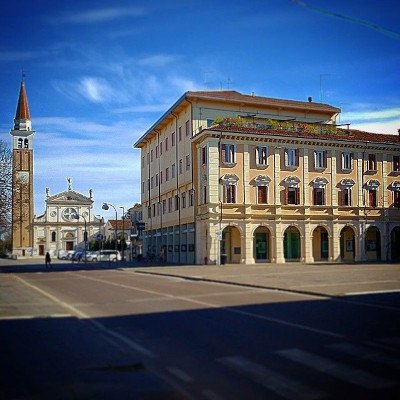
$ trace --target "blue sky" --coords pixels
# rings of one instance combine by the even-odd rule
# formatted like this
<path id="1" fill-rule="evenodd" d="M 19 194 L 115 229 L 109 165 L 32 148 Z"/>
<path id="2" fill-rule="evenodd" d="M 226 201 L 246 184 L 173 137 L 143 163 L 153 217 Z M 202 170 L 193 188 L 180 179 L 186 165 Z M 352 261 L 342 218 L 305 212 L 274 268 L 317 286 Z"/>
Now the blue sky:
<path id="1" fill-rule="evenodd" d="M 13 126 L 22 68 L 26 75 L 25 79 L 35 139 L 35 211 L 37 215 L 44 211 L 45 188 L 49 186 L 51 195 L 67 189 L 66 177 L 72 177 L 74 189 L 84 194 L 93 189 L 96 213 L 100 213 L 106 218 L 113 218 L 113 212 L 101 211 L 101 202 L 109 202 L 118 207 L 128 207 L 140 201 L 140 152 L 131 146 L 186 90 L 230 89 L 270 97 L 305 100 L 309 97 L 342 108 L 341 122 L 351 123 L 351 127 L 379 133 L 397 134 L 400 123 L 400 3 L 396 0 L 338 0 L 332 1 L 248 0 L 124 1 L 17 0 L 0 4 L 0 138 L 11 143 L 9 131 Z"/>

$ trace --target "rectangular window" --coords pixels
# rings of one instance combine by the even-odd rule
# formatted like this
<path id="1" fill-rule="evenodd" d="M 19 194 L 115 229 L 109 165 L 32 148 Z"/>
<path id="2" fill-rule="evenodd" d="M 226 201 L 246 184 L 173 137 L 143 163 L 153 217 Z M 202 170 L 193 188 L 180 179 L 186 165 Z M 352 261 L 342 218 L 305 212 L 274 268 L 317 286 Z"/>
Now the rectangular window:
<path id="1" fill-rule="evenodd" d="M 179 207 L 180 199 L 179 195 L 175 195 L 174 198 L 175 196 L 175 210 L 179 210 Z"/>
<path id="2" fill-rule="evenodd" d="M 260 204 L 267 204 L 267 186 L 257 186 L 257 203 Z"/>
<path id="3" fill-rule="evenodd" d="M 203 204 L 206 204 L 207 202 L 207 186 L 204 185 L 203 188 L 202 192 L 203 198 Z"/>
<path id="4" fill-rule="evenodd" d="M 185 192 L 184 193 L 183 192 L 181 196 L 182 198 L 182 208 L 186 208 L 186 192 Z"/>
<path id="5" fill-rule="evenodd" d="M 186 158 L 186 171 L 190 170 L 191 161 L 190 159 L 190 155 L 187 155 Z"/>
<path id="6" fill-rule="evenodd" d="M 182 174 L 183 170 L 183 160 L 181 160 L 183 159 L 179 160 L 179 174 Z"/>
<path id="7" fill-rule="evenodd" d="M 368 154 L 368 170 L 371 171 L 375 171 L 377 170 L 376 159 L 376 155 L 374 154 Z"/>
<path id="8" fill-rule="evenodd" d="M 151 177 L 151 189 L 153 189 L 154 185 L 154 177 Z"/>
<path id="9" fill-rule="evenodd" d="M 160 171 L 160 186 L 163 182 L 163 173 L 164 172 Z"/>
<path id="10" fill-rule="evenodd" d="M 182 127 L 179 127 L 178 130 L 179 141 L 183 140 L 182 139 Z"/>
<path id="11" fill-rule="evenodd" d="M 236 185 L 226 185 L 225 188 L 225 203 L 236 203 Z"/>
<path id="12" fill-rule="evenodd" d="M 256 164 L 265 166 L 267 165 L 268 151 L 268 147 L 266 146 L 257 146 L 256 149 Z"/>
<path id="13" fill-rule="evenodd" d="M 393 172 L 399 172 L 400 170 L 400 156 L 395 155 L 394 157 L 393 155 Z"/>
<path id="14" fill-rule="evenodd" d="M 318 150 L 314 152 L 314 164 L 316 169 L 325 169 L 327 165 L 327 162 L 326 151 L 322 151 Z"/>
<path id="15" fill-rule="evenodd" d="M 146 214 L 148 214 L 148 218 L 151 218 L 151 206 L 148 206 L 147 211 L 148 209 L 148 213 Z"/>
<path id="16" fill-rule="evenodd" d="M 173 132 L 172 135 L 171 141 L 171 145 L 172 147 L 175 146 L 175 132 Z"/>
<path id="17" fill-rule="evenodd" d="M 207 146 L 203 146 L 201 150 L 202 151 L 201 155 L 202 159 L 202 163 L 203 165 L 207 164 Z"/>
<path id="18" fill-rule="evenodd" d="M 171 213 L 172 211 L 172 198 L 168 198 L 168 212 Z"/>
<path id="19" fill-rule="evenodd" d="M 161 156 L 163 153 L 163 142 L 161 141 L 159 146 L 160 154 Z"/>
<path id="20" fill-rule="evenodd" d="M 286 190 L 286 204 L 291 205 L 298 205 L 300 202 L 300 193 L 299 188 L 293 187 L 287 187 Z"/>
<path id="21" fill-rule="evenodd" d="M 369 200 L 369 206 L 372 207 L 377 207 L 377 191 L 375 190 L 371 190 L 371 189 L 367 192 L 369 192 L 368 196 Z"/>
<path id="22" fill-rule="evenodd" d="M 234 164 L 235 162 L 235 145 L 233 144 L 223 144 L 222 147 L 222 161 L 227 164 Z"/>
<path id="23" fill-rule="evenodd" d="M 147 153 L 147 165 L 151 164 L 150 163 L 150 153 Z"/>
<path id="24" fill-rule="evenodd" d="M 162 204 L 162 211 L 164 215 L 166 212 L 166 201 L 167 200 L 163 199 Z"/>
<path id="25" fill-rule="evenodd" d="M 189 136 L 190 132 L 189 127 L 189 121 L 190 120 L 186 121 L 185 126 L 185 132 L 186 136 Z"/>
<path id="26" fill-rule="evenodd" d="M 142 193 L 144 193 L 145 189 L 145 184 L 143 180 L 142 182 Z"/>
<path id="27" fill-rule="evenodd" d="M 176 174 L 176 165 L 174 164 L 172 164 L 171 170 L 171 174 L 172 178 L 175 178 Z"/>
<path id="28" fill-rule="evenodd" d="M 169 145 L 168 136 L 165 140 L 165 151 L 168 151 Z"/>
<path id="29" fill-rule="evenodd" d="M 299 154 L 298 149 L 286 149 L 285 152 L 285 166 L 288 167 L 297 167 L 299 164 Z"/>
<path id="30" fill-rule="evenodd" d="M 393 206 L 397 208 L 400 208 L 400 191 L 398 190 L 394 191 L 393 192 Z"/>
<path id="31" fill-rule="evenodd" d="M 189 205 L 190 207 L 194 205 L 194 190 L 192 189 L 190 190 L 189 191 Z"/>
<path id="32" fill-rule="evenodd" d="M 156 187 L 158 187 L 159 183 L 159 175 L 157 172 L 155 182 Z"/>
<path id="33" fill-rule="evenodd" d="M 351 206 L 352 204 L 351 188 L 343 188 L 341 192 L 341 205 L 344 206 Z"/>
<path id="34" fill-rule="evenodd" d="M 158 158 L 159 147 L 157 144 L 155 154 L 156 158 Z"/>
<path id="35" fill-rule="evenodd" d="M 169 167 L 167 167 L 165 171 L 165 180 L 168 181 L 169 181 Z"/>
<path id="36" fill-rule="evenodd" d="M 155 217 L 156 209 L 156 207 L 155 202 L 152 206 L 153 212 L 153 217 Z"/>
<path id="37" fill-rule="evenodd" d="M 352 168 L 352 164 L 353 154 L 348 152 L 343 152 L 342 155 L 342 169 L 345 170 L 351 170 Z"/>
<path id="38" fill-rule="evenodd" d="M 151 156 L 151 162 L 153 162 L 153 149 L 151 149 L 151 154 L 150 152 Z"/>
<path id="39" fill-rule="evenodd" d="M 314 205 L 325 205 L 325 189 L 323 188 L 314 188 L 313 191 L 313 199 Z"/>

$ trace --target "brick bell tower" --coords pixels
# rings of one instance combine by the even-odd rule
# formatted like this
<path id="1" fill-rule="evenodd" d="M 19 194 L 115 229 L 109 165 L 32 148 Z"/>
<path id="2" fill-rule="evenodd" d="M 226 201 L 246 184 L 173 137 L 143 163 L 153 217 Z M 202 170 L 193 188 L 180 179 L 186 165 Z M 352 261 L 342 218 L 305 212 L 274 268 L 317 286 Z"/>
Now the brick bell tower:
<path id="1" fill-rule="evenodd" d="M 33 137 L 35 133 L 32 129 L 24 79 L 22 79 L 20 87 L 19 97 L 14 122 L 14 127 L 10 132 L 12 139 L 12 152 L 13 156 L 12 169 L 12 240 L 13 254 L 19 256 L 27 256 L 33 254 L 33 229 L 32 225 L 34 216 L 33 185 Z"/>

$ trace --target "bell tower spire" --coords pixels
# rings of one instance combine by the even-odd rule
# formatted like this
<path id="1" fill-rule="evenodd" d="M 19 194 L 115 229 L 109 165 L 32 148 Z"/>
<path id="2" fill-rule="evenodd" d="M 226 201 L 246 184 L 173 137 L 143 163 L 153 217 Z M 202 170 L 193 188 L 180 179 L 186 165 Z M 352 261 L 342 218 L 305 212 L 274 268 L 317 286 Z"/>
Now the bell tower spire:
<path id="1" fill-rule="evenodd" d="M 19 95 L 13 128 L 10 132 L 13 142 L 13 156 L 12 171 L 13 175 L 12 190 L 12 236 L 13 254 L 21 256 L 32 255 L 33 245 L 33 231 L 32 226 L 34 214 L 33 199 L 33 137 L 35 133 L 32 129 L 27 97 L 24 78 L 23 74 L 20 86 Z"/>

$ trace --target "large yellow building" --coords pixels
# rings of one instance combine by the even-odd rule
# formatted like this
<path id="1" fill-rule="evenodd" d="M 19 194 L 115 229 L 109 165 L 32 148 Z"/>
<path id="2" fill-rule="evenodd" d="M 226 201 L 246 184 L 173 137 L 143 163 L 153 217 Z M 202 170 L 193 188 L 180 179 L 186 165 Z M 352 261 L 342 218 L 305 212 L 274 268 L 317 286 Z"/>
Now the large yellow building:
<path id="1" fill-rule="evenodd" d="M 289 261 L 316 262 L 400 260 L 400 136 L 366 133 L 335 125 L 340 109 L 325 104 L 276 99 L 241 94 L 235 91 L 186 92 L 134 145 L 141 150 L 141 176 L 143 216 L 146 228 L 144 235 L 144 254 L 160 256 L 169 262 L 186 263 L 239 263 L 274 262 L 281 263 Z"/>

